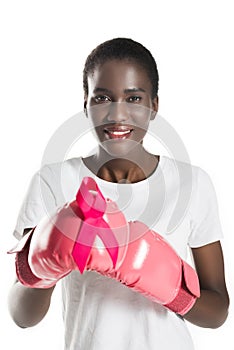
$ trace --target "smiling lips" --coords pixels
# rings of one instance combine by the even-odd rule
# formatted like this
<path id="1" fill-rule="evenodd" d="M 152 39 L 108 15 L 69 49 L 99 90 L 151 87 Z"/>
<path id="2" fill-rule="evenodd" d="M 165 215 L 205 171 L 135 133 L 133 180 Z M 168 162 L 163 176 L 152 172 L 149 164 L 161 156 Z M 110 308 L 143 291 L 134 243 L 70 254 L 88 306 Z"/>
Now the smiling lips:
<path id="1" fill-rule="evenodd" d="M 104 129 L 105 134 L 107 135 L 109 139 L 123 139 L 121 140 L 128 138 L 133 130 L 134 129 L 132 129 L 128 127 L 109 127 Z"/>

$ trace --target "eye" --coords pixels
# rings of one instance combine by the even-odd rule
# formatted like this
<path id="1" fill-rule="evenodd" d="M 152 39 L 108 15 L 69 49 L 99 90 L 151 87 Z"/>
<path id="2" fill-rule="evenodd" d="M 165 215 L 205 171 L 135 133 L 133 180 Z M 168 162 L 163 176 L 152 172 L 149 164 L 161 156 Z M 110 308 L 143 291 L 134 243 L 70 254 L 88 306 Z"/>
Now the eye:
<path id="1" fill-rule="evenodd" d="M 141 96 L 137 96 L 136 95 L 128 97 L 127 101 L 130 102 L 134 102 L 132 103 L 136 102 L 140 102 L 142 99 L 142 97 Z"/>
<path id="2" fill-rule="evenodd" d="M 111 101 L 111 100 L 108 96 L 104 95 L 98 95 L 94 97 L 95 102 L 98 103 L 103 103 Z"/>

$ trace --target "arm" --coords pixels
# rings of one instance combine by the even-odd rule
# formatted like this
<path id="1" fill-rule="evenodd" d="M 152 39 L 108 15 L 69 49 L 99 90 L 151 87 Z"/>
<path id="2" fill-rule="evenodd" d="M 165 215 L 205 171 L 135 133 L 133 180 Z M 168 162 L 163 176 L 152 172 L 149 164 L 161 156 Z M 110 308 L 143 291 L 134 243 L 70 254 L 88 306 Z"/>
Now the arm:
<path id="1" fill-rule="evenodd" d="M 20 327 L 24 328 L 31 327 L 35 325 L 41 321 L 46 314 L 49 308 L 50 304 L 51 297 L 54 287 L 47 289 L 34 289 L 23 286 L 20 282 L 16 281 L 12 287 L 9 293 L 8 303 L 11 316 L 15 323 Z M 24 231 L 24 235 L 30 230 L 32 229 L 27 229 Z"/>
<path id="2" fill-rule="evenodd" d="M 43 319 L 49 309 L 52 293 L 57 282 L 62 278 L 70 273 L 76 266 L 72 256 L 72 252 L 77 234 L 82 223 L 80 216 L 80 210 L 75 201 L 67 203 L 56 211 L 52 216 L 45 216 L 40 220 L 35 228 L 25 230 L 23 239 L 12 249 L 7 253 L 16 254 L 15 264 L 17 277 L 20 282 L 17 281 L 12 288 L 9 295 L 9 310 L 12 317 L 16 324 L 23 328 L 34 326 Z"/>
<path id="3" fill-rule="evenodd" d="M 9 296 L 9 309 L 11 316 L 14 321 L 19 327 L 24 328 L 31 327 L 39 323 L 44 317 L 49 309 L 51 296 L 53 291 L 54 287 L 47 289 L 33 289 L 23 286 L 18 280 L 13 286 L 10 291 Z"/>
<path id="4" fill-rule="evenodd" d="M 211 328 L 218 328 L 224 323 L 228 315 L 229 299 L 228 293 L 226 287 L 224 272 L 224 266 L 222 248 L 220 242 L 214 242 L 216 243 L 209 244 L 199 248 L 193 248 L 192 250 L 194 261 L 199 279 L 201 291 L 201 295 L 193 307 L 184 317 L 184 318 L 197 326 Z"/>

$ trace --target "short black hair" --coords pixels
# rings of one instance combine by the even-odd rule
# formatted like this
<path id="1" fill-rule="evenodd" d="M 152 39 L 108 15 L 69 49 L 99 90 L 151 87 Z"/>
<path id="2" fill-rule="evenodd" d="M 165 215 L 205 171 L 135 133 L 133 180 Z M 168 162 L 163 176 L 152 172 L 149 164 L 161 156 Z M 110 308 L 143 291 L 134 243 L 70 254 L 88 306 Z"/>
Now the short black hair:
<path id="1" fill-rule="evenodd" d="M 84 93 L 88 96 L 88 84 L 87 79 L 89 74 L 92 74 L 97 66 L 103 64 L 107 61 L 115 59 L 124 60 L 132 60 L 136 62 L 142 66 L 146 71 L 148 75 L 152 85 L 152 98 L 159 96 L 158 95 L 158 89 L 159 77 L 156 62 L 150 51 L 141 44 L 131 39 L 127 38 L 115 38 L 104 42 L 97 46 L 89 55 L 86 60 L 83 72 L 83 85 Z"/>

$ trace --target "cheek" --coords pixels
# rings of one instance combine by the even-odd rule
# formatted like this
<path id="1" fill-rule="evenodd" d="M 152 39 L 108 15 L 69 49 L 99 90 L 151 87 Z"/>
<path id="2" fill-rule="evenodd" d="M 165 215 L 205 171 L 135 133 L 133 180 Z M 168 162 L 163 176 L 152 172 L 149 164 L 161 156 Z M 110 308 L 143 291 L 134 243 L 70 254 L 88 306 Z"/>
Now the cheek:
<path id="1" fill-rule="evenodd" d="M 97 127 L 104 124 L 109 114 L 109 107 L 107 104 L 103 104 L 101 105 L 89 107 L 88 112 L 88 116 L 92 122 L 92 124 L 96 127 Z"/>
<path id="2" fill-rule="evenodd" d="M 143 138 L 146 133 L 148 129 L 152 111 L 147 108 L 140 106 L 142 107 L 133 108 L 133 110 L 131 114 L 132 116 L 132 123 L 135 127 L 135 129 L 137 132 L 137 134 Z"/>
<path id="3" fill-rule="evenodd" d="M 103 128 L 100 124 L 97 126 L 94 125 L 95 127 L 94 131 L 99 140 L 99 141 L 103 142 L 105 139 L 105 135 L 103 131 Z"/>
<path id="4" fill-rule="evenodd" d="M 134 129 L 133 140 L 134 140 L 138 143 L 142 142 L 147 132 L 147 128 L 148 129 L 146 125 L 139 127 L 138 125 L 138 127 Z"/>
<path id="5" fill-rule="evenodd" d="M 128 114 L 135 123 L 139 125 L 148 124 L 148 122 L 150 119 L 152 111 L 151 109 L 143 105 L 133 104 L 128 104 L 127 111 L 128 109 Z"/>

